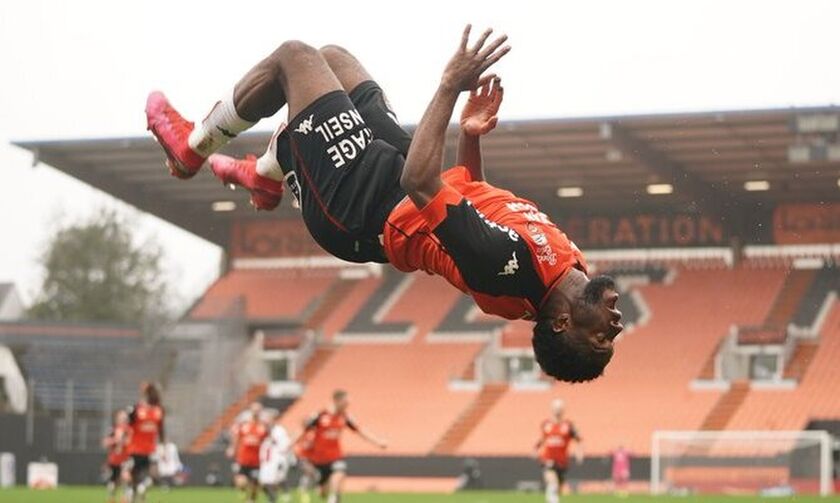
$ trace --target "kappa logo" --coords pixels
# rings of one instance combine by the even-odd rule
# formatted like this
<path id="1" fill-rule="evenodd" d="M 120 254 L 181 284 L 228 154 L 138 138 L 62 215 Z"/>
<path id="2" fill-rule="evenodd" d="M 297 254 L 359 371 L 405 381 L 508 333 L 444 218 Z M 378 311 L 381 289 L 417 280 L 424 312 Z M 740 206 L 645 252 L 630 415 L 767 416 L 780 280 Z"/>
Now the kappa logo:
<path id="1" fill-rule="evenodd" d="M 313 122 L 314 114 L 310 114 L 308 118 L 302 121 L 299 125 L 294 131 L 301 134 L 308 135 L 313 129 Z"/>
<path id="2" fill-rule="evenodd" d="M 504 267 L 503 271 L 496 274 L 500 276 L 505 275 L 514 275 L 519 268 L 518 260 L 516 256 L 516 252 L 514 251 L 511 258 Z"/>
<path id="3" fill-rule="evenodd" d="M 236 137 L 236 134 L 222 127 L 217 125 L 215 128 L 225 136 L 232 139 Z"/>

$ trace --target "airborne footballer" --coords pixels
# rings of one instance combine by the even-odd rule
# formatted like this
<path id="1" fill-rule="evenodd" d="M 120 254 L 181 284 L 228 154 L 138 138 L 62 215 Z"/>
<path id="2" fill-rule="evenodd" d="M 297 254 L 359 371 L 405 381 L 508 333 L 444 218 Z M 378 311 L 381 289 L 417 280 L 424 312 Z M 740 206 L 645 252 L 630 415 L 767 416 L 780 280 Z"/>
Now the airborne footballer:
<path id="1" fill-rule="evenodd" d="M 259 209 L 274 209 L 279 203 L 286 183 L 293 193 L 309 232 L 326 251 L 346 261 L 389 263 L 404 273 L 419 270 L 443 276 L 451 285 L 472 296 L 482 311 L 509 319 L 527 319 L 536 322 L 532 342 L 538 362 L 547 374 L 565 381 L 586 381 L 600 376 L 613 354 L 613 341 L 622 329 L 614 282 L 605 276 L 589 279 L 586 261 L 578 248 L 532 202 L 484 181 L 479 138 L 494 129 L 503 92 L 498 76 L 482 74 L 510 51 L 506 35 L 490 40 L 491 30 L 486 31 L 470 46 L 470 26 L 466 27 L 457 51 L 446 66 L 439 87 L 412 137 L 398 125 L 382 90 L 353 55 L 338 46 L 327 46 L 318 50 L 298 41 L 285 42 L 248 72 L 197 126 L 183 118 L 159 91 L 150 94 L 146 104 L 147 125 L 164 149 L 171 174 L 180 178 L 192 178 L 208 159 L 213 173 L 225 183 L 235 183 L 250 191 L 252 204 Z M 271 116 L 288 103 L 289 127 L 281 127 L 273 136 L 265 154 L 239 160 L 213 153 L 261 119 Z M 441 172 L 446 130 L 459 94 L 470 90 L 470 98 L 462 114 L 457 166 Z"/>

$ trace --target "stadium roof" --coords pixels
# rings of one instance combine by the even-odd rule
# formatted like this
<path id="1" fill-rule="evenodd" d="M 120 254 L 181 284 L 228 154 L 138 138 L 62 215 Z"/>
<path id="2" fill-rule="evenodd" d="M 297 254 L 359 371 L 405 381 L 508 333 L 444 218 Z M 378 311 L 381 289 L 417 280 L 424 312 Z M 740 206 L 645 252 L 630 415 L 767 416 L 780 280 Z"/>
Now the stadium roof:
<path id="1" fill-rule="evenodd" d="M 793 201 L 840 201 L 840 139 L 840 107 L 827 107 L 538 120 L 504 122 L 482 142 L 488 180 L 538 202 L 548 212 L 601 213 L 650 210 L 720 212 Z M 220 245 L 227 244 L 231 222 L 238 217 L 277 218 L 277 214 L 256 214 L 248 205 L 245 191 L 229 192 L 206 171 L 187 182 L 172 179 L 163 165 L 163 152 L 150 136 L 138 138 L 15 142 L 17 146 L 33 151 L 35 158 L 150 213 Z M 235 155 L 264 151 L 270 133 L 243 134 L 227 151 Z M 212 211 L 214 201 L 236 201 L 237 207 L 231 212 Z M 452 129 L 447 146 L 447 161 L 454 160 L 457 130 Z M 286 200 L 279 211 L 282 216 L 291 216 L 295 211 Z M 744 189 L 747 181 L 753 182 L 751 192 Z M 671 184 L 672 193 L 665 187 L 650 184 Z M 566 197 L 557 196 L 560 188 Z"/>

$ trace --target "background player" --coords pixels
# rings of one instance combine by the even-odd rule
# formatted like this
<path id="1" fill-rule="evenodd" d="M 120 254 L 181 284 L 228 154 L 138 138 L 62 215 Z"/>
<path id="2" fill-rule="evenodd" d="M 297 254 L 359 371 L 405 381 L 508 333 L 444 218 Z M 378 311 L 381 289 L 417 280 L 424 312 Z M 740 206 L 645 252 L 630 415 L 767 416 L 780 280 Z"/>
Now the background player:
<path id="1" fill-rule="evenodd" d="M 614 492 L 621 497 L 625 497 L 629 494 L 627 492 L 631 471 L 631 453 L 622 446 L 617 447 L 619 448 L 610 453 L 613 488 Z"/>
<path id="2" fill-rule="evenodd" d="M 509 319 L 527 318 L 537 322 L 532 343 L 539 363 L 547 374 L 568 381 L 586 381 L 600 376 L 613 354 L 612 341 L 622 329 L 614 282 L 605 276 L 590 281 L 582 253 L 534 204 L 484 182 L 478 136 L 493 130 L 502 93 L 496 78 L 481 75 L 508 52 L 505 35 L 490 41 L 491 30 L 486 31 L 470 46 L 468 26 L 458 49 L 446 66 L 440 85 L 412 139 L 396 123 L 379 88 L 353 57 L 331 47 L 319 51 L 298 41 L 286 42 L 242 78 L 230 96 L 218 102 L 198 127 L 183 119 L 161 93 L 151 93 L 147 101 L 147 125 L 166 151 L 171 174 L 184 179 L 193 176 L 213 152 L 260 119 L 272 115 L 288 102 L 290 125 L 273 136 L 266 155 L 241 162 L 217 157 L 210 165 L 222 181 L 247 187 L 257 208 L 271 209 L 279 203 L 285 179 L 300 204 L 305 225 L 315 240 L 332 255 L 353 262 L 389 262 L 404 273 L 421 269 L 445 277 L 452 285 L 472 296 L 483 311 Z M 441 175 L 446 130 L 459 93 L 484 86 L 481 98 L 489 105 L 463 124 L 475 127 L 472 135 L 462 135 L 458 157 L 460 166 Z"/>
<path id="3" fill-rule="evenodd" d="M 327 498 L 327 503 L 338 503 L 342 494 L 343 482 L 346 476 L 347 466 L 341 445 L 341 434 L 345 427 L 354 432 L 368 442 L 382 449 L 387 449 L 387 444 L 370 433 L 363 430 L 348 416 L 347 411 L 349 406 L 348 393 L 343 390 L 336 390 L 333 394 L 333 404 L 327 409 L 323 410 L 317 414 L 308 422 L 302 435 L 309 431 L 313 432 L 313 445 L 309 458 L 318 473 L 321 496 Z"/>
<path id="4" fill-rule="evenodd" d="M 315 429 L 308 428 L 310 420 L 305 418 L 302 423 L 302 432 L 297 441 L 294 443 L 293 450 L 296 466 L 299 471 L 300 476 L 298 482 L 298 492 L 301 503 L 309 503 L 310 499 L 309 491 L 317 479 L 318 475 L 310 459 L 314 445 Z"/>
<path id="5" fill-rule="evenodd" d="M 158 389 L 153 383 L 144 383 L 141 387 L 141 398 L 128 412 L 131 435 L 128 451 L 131 457 L 131 487 L 127 492 L 129 501 L 145 501 L 145 494 L 152 482 L 150 475 L 151 457 L 156 451 L 158 442 L 164 440 L 164 410 L 161 404 L 161 397 Z"/>
<path id="6" fill-rule="evenodd" d="M 545 486 L 546 503 L 557 503 L 562 492 L 566 474 L 569 464 L 569 451 L 574 442 L 576 462 L 582 463 L 583 457 L 581 446 L 582 440 L 571 421 L 564 419 L 565 403 L 560 399 L 555 399 L 551 405 L 551 417 L 543 422 L 541 426 L 541 435 L 536 445 L 538 456 L 543 468 L 543 475 Z"/>
<path id="7" fill-rule="evenodd" d="M 286 485 L 290 462 L 291 452 L 290 454 L 291 441 L 286 430 L 282 425 L 280 415 L 275 412 L 269 421 L 271 425 L 269 434 L 263 442 L 260 448 L 260 459 L 259 482 L 266 494 L 270 503 L 276 503 L 282 490 L 281 502 L 287 502 L 291 500 L 291 496 Z"/>
<path id="8" fill-rule="evenodd" d="M 131 430 L 128 413 L 124 410 L 118 410 L 114 416 L 114 423 L 112 429 L 109 433 L 103 440 L 103 445 L 107 450 L 107 462 L 109 473 L 107 485 L 109 503 L 116 501 L 116 493 L 118 488 L 123 485 L 124 479 L 124 465 L 129 458 L 128 449 L 128 444 L 130 440 Z"/>
<path id="9" fill-rule="evenodd" d="M 232 432 L 231 444 L 228 448 L 227 455 L 234 458 L 237 468 L 237 472 L 234 477 L 234 481 L 237 488 L 243 491 L 247 502 L 252 503 L 256 501 L 259 488 L 260 454 L 260 447 L 269 434 L 268 426 L 261 420 L 262 405 L 255 401 L 250 406 L 245 419 L 234 426 Z"/>

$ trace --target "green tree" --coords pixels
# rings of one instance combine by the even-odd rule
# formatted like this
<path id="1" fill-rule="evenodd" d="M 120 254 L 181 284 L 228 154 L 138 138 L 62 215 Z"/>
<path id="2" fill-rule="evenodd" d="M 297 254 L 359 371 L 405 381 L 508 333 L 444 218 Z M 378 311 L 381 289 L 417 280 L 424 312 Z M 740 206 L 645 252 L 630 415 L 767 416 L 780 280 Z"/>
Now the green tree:
<path id="1" fill-rule="evenodd" d="M 30 317 L 43 320 L 120 322 L 148 327 L 154 326 L 163 321 L 165 313 L 163 301 L 166 297 L 167 288 L 162 275 L 162 249 L 153 241 L 139 245 L 134 242 L 129 222 L 111 210 L 103 210 L 86 220 L 63 227 L 51 237 L 40 259 L 45 274 L 41 289 L 29 311 Z"/>

